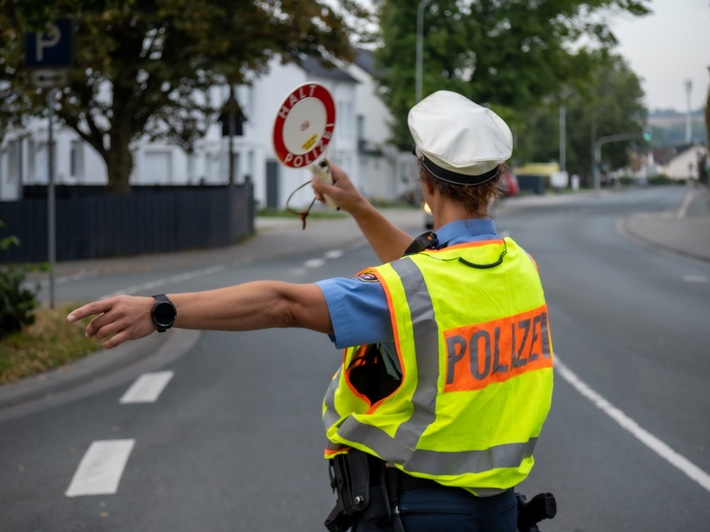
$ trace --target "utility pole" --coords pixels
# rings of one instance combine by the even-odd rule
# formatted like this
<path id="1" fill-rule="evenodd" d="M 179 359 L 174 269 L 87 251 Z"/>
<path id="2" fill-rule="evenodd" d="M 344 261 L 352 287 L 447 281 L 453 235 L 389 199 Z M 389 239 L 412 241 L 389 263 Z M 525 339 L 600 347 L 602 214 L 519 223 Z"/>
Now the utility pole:
<path id="1" fill-rule="evenodd" d="M 687 104 L 686 127 L 686 143 L 690 144 L 692 140 L 691 115 L 691 99 L 692 81 L 689 79 L 685 81 L 685 85 L 687 97 Z"/>
<path id="2" fill-rule="evenodd" d="M 415 66 L 416 70 L 415 75 L 415 103 L 417 103 L 421 100 L 422 96 L 423 60 L 423 38 L 424 16 L 424 10 L 431 1 L 432 0 L 421 0 L 418 6 L 417 15 L 416 51 Z"/>
<path id="3" fill-rule="evenodd" d="M 561 172 L 566 172 L 566 106 L 560 106 L 559 111 L 559 163 Z"/>

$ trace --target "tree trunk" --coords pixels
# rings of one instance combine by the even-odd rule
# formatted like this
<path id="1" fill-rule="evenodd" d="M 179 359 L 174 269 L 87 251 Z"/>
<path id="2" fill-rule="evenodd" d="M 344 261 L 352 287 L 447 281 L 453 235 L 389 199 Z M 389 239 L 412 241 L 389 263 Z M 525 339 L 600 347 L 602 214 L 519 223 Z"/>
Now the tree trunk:
<path id="1" fill-rule="evenodd" d="M 132 136 L 129 132 L 129 127 L 122 119 L 118 118 L 114 123 L 110 133 L 110 146 L 106 158 L 108 178 L 107 190 L 109 194 L 120 195 L 130 194 L 130 184 L 129 180 L 133 167 L 133 157 L 130 151 L 129 146 Z"/>

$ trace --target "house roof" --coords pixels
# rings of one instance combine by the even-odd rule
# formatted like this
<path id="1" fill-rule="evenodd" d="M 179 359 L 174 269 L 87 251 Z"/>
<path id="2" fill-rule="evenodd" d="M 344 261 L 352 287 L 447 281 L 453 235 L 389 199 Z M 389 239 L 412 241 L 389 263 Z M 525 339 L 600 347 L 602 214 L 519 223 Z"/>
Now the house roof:
<path id="1" fill-rule="evenodd" d="M 358 83 L 357 79 L 352 76 L 345 71 L 333 65 L 329 65 L 321 59 L 308 56 L 304 57 L 300 55 L 299 59 L 299 63 L 305 72 L 316 77 L 337 81 L 341 81 L 354 83 Z"/>
<path id="2" fill-rule="evenodd" d="M 677 157 L 683 154 L 689 150 L 698 150 L 702 152 L 706 152 L 706 146 L 699 144 L 682 144 L 684 145 L 665 147 L 655 148 L 652 150 L 654 161 L 661 165 L 667 164 Z"/>
<path id="3" fill-rule="evenodd" d="M 373 77 L 380 77 L 381 71 L 377 68 L 374 53 L 370 50 L 358 48 L 356 52 L 356 56 L 354 63 Z"/>

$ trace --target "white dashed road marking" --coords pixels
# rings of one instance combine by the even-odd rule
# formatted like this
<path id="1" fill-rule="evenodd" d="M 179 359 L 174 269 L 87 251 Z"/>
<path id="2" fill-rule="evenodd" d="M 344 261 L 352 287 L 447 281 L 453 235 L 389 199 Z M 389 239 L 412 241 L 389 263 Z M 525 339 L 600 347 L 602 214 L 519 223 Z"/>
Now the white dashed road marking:
<path id="1" fill-rule="evenodd" d="M 685 275 L 681 278 L 684 282 L 705 283 L 709 282 L 709 278 L 707 276 L 699 275 Z"/>
<path id="2" fill-rule="evenodd" d="M 124 394 L 119 401 L 121 404 L 136 403 L 150 403 L 156 401 L 163 390 L 175 374 L 171 371 L 160 371 L 162 372 L 147 373 L 140 376 Z"/>
<path id="3" fill-rule="evenodd" d="M 304 262 L 304 267 L 309 268 L 318 268 L 324 264 L 325 264 L 325 260 L 320 258 L 313 258 L 315 259 L 310 259 Z"/>
<path id="4" fill-rule="evenodd" d="M 66 492 L 66 497 L 115 494 L 117 490 L 126 463 L 135 443 L 133 439 L 107 440 L 93 442 L 82 459 Z"/>

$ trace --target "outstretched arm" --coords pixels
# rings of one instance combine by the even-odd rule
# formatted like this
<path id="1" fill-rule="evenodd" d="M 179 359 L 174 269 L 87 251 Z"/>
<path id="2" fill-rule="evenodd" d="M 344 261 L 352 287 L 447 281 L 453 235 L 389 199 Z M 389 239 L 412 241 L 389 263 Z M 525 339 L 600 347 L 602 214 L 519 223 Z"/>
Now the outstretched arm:
<path id="1" fill-rule="evenodd" d="M 174 327 L 189 329 L 239 331 L 281 327 L 298 327 L 325 333 L 332 333 L 332 326 L 326 302 L 321 290 L 314 284 L 295 284 L 276 281 L 257 281 L 214 290 L 188 293 L 167 294 L 177 308 L 177 317 Z M 151 318 L 151 311 L 154 301 L 153 297 L 129 296 L 118 296 L 90 303 L 71 312 L 68 316 L 70 323 L 89 316 L 95 316 L 86 328 L 87 336 L 101 339 L 103 348 L 115 347 L 126 341 L 144 337 L 157 330 Z"/>
<path id="2" fill-rule="evenodd" d="M 388 262 L 400 258 L 413 239 L 409 234 L 398 228 L 370 204 L 356 189 L 343 169 L 334 164 L 329 162 L 333 181 L 333 185 L 314 179 L 312 183 L 313 189 L 321 201 L 326 194 L 343 210 L 351 214 L 375 252 L 382 262 Z"/>

